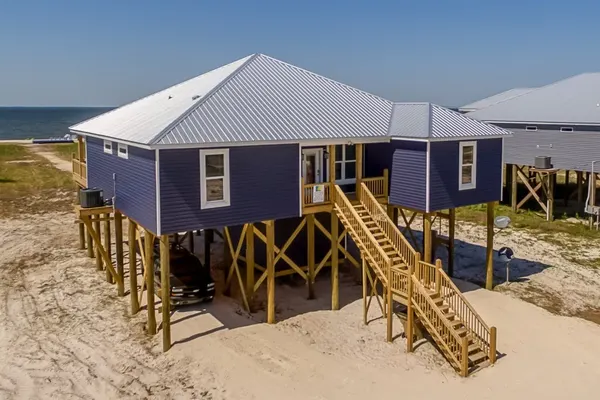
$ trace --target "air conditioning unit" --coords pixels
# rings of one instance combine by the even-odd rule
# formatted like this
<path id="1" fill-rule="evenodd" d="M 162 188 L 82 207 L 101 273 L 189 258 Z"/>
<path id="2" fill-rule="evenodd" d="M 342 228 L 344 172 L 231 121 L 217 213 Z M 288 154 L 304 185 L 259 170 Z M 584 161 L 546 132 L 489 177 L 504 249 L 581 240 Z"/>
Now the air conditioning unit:
<path id="1" fill-rule="evenodd" d="M 82 208 L 87 208 L 102 207 L 104 204 L 103 194 L 103 190 L 98 188 L 87 188 L 80 190 L 80 204 Z"/>
<path id="2" fill-rule="evenodd" d="M 534 164 L 535 168 L 540 169 L 548 169 L 552 168 L 551 159 L 551 157 L 547 156 L 536 156 L 535 159 Z"/>

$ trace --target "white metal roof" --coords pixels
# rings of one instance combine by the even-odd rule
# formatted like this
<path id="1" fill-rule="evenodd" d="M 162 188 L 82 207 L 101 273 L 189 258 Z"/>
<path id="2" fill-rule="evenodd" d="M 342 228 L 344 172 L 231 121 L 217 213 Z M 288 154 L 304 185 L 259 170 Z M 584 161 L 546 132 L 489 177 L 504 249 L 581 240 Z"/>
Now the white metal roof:
<path id="1" fill-rule="evenodd" d="M 464 115 L 441 106 L 429 103 L 394 103 L 389 135 L 393 137 L 399 137 L 429 139 L 453 139 L 505 136 L 513 134 L 504 129 L 472 119 Z"/>
<path id="2" fill-rule="evenodd" d="M 188 80 L 128 104 L 72 126 L 68 129 L 74 131 L 103 136 L 141 144 L 149 144 L 168 127 L 195 105 L 201 102 L 214 89 L 248 60 L 252 56 L 248 56 L 194 78 Z"/>
<path id="3" fill-rule="evenodd" d="M 600 73 L 585 73 L 547 85 L 519 96 L 468 114 L 471 117 L 482 121 L 534 123 L 563 124 L 600 125 Z"/>
<path id="4" fill-rule="evenodd" d="M 281 141 L 297 142 L 315 140 L 372 139 L 384 141 L 391 136 L 415 138 L 457 138 L 508 134 L 505 130 L 472 120 L 460 114 L 429 103 L 394 103 L 384 99 L 262 54 L 254 54 L 71 127 L 72 132 L 94 135 L 147 146 L 158 147 L 206 145 L 234 143 L 255 143 Z"/>
<path id="5" fill-rule="evenodd" d="M 517 97 L 530 92 L 536 88 L 515 88 L 491 96 L 460 107 L 458 111 L 465 112 L 469 112 L 478 110 L 489 106 L 495 104 Z"/>

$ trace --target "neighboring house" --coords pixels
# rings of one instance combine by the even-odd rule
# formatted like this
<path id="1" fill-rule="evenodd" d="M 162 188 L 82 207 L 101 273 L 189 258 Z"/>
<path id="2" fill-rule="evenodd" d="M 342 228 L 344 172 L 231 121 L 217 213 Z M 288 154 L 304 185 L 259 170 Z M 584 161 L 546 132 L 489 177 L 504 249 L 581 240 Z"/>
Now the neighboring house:
<path id="1" fill-rule="evenodd" d="M 591 172 L 592 162 L 600 159 L 600 73 L 584 73 L 544 86 L 523 94 L 466 114 L 467 116 L 505 128 L 513 132 L 514 136 L 505 140 L 504 162 L 508 164 L 533 166 L 535 156 L 550 156 L 554 169 Z"/>
<path id="2" fill-rule="evenodd" d="M 535 90 L 535 88 L 515 88 L 491 96 L 460 107 L 458 110 L 463 113 L 473 112 L 504 101 L 517 97 Z"/>

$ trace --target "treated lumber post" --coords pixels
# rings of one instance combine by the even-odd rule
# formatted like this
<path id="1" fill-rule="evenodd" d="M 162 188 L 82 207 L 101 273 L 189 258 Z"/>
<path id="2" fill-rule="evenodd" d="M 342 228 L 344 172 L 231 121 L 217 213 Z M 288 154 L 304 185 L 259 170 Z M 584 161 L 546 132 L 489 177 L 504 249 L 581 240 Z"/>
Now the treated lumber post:
<path id="1" fill-rule="evenodd" d="M 274 228 L 274 220 L 270 220 L 265 223 L 266 227 L 266 233 L 267 241 L 266 245 L 267 291 L 267 322 L 271 324 L 275 323 L 275 277 L 274 254 L 275 253 L 274 246 L 275 237 Z"/>
<path id="2" fill-rule="evenodd" d="M 147 269 L 145 273 L 146 279 L 147 309 L 147 328 L 148 334 L 152 335 L 156 334 L 156 325 L 154 289 L 154 236 L 149 230 L 145 229 L 144 239 L 145 255 L 146 260 L 145 264 Z"/>
<path id="3" fill-rule="evenodd" d="M 112 261 L 111 237 L 110 218 L 110 212 L 103 215 L 106 218 L 104 222 L 104 244 L 105 250 L 108 255 L 108 259 Z M 107 282 L 114 283 L 110 270 L 107 266 L 105 269 Z"/>
<path id="4" fill-rule="evenodd" d="M 124 266 L 123 243 L 123 220 L 122 215 L 119 211 L 115 211 L 114 219 L 115 223 L 115 238 L 116 256 L 117 272 L 118 276 L 117 280 L 118 296 L 123 297 L 125 292 L 124 289 Z"/>
<path id="5" fill-rule="evenodd" d="M 511 207 L 514 213 L 515 212 L 517 211 L 517 196 L 518 188 L 517 190 L 518 184 L 518 177 L 517 173 L 518 167 L 517 165 L 512 165 L 511 172 L 512 177 L 511 180 Z"/>
<path id="6" fill-rule="evenodd" d="M 137 256 L 136 245 L 137 247 L 136 238 L 136 224 L 133 220 L 129 219 L 128 234 L 129 268 L 130 295 L 131 311 L 132 315 L 136 314 L 139 310 L 138 292 L 137 281 Z"/>
<path id="7" fill-rule="evenodd" d="M 332 310 L 339 310 L 339 266 L 338 257 L 339 253 L 338 248 L 338 232 L 339 228 L 338 221 L 338 217 L 335 211 L 332 208 L 331 215 L 331 251 L 332 249 L 331 258 L 331 274 L 332 296 Z"/>
<path id="8" fill-rule="evenodd" d="M 412 277 L 414 273 L 414 265 L 409 264 L 408 273 L 407 303 L 407 311 L 406 332 L 407 348 L 407 352 L 413 352 L 414 334 L 414 321 L 413 298 L 413 284 Z M 415 253 L 415 265 L 419 264 L 421 257 L 420 253 Z"/>
<path id="9" fill-rule="evenodd" d="M 577 179 L 577 208 L 578 212 L 582 212 L 580 211 L 583 210 L 583 175 L 582 171 L 576 171 Z"/>
<path id="10" fill-rule="evenodd" d="M 596 173 L 589 173 L 588 178 L 588 184 L 591 188 L 590 198 L 589 203 L 590 206 L 595 206 L 596 202 L 596 180 L 597 178 Z M 589 224 L 590 228 L 592 228 L 594 223 L 594 216 L 590 213 L 589 220 Z M 589 187 L 588 190 L 590 190 Z"/>
<path id="11" fill-rule="evenodd" d="M 103 267 L 103 263 L 99 248 L 99 243 L 95 243 L 95 252 L 96 264 L 96 268 L 98 271 L 102 271 Z M 100 219 L 100 215 L 96 215 L 94 216 L 93 217 L 94 221 L 93 226 L 97 236 L 98 236 L 99 239 L 101 236 L 101 225 L 99 219 Z"/>
<path id="12" fill-rule="evenodd" d="M 190 231 L 189 233 L 188 231 L 188 246 L 191 253 L 194 253 L 195 251 L 194 235 L 194 231 Z"/>
<path id="13" fill-rule="evenodd" d="M 367 275 L 367 266 L 364 257 L 361 257 L 362 265 L 362 285 L 363 307 L 363 322 L 366 326 L 367 324 L 368 311 L 367 308 L 367 292 L 368 288 Z"/>
<path id="14" fill-rule="evenodd" d="M 79 249 L 83 251 L 86 247 L 85 228 L 85 227 L 79 216 L 78 221 L 79 243 Z M 81 196 L 80 195 L 81 190 L 82 189 L 77 186 L 77 190 L 75 202 L 76 205 L 80 205 L 80 200 Z"/>
<path id="15" fill-rule="evenodd" d="M 164 352 L 168 351 L 171 346 L 170 312 L 170 250 L 169 235 L 161 235 L 160 240 L 160 257 L 161 279 L 161 292 L 162 314 L 162 323 L 161 327 L 162 331 L 163 351 Z"/>
<path id="16" fill-rule="evenodd" d="M 356 159 L 355 167 L 356 169 L 355 173 L 356 175 L 356 190 L 355 188 L 357 199 L 360 200 L 361 184 L 362 180 L 363 160 L 363 144 L 355 144 L 356 155 L 355 153 Z"/>
<path id="17" fill-rule="evenodd" d="M 307 222 L 307 247 L 308 269 L 308 299 L 314 299 L 315 297 L 314 287 L 315 273 L 315 214 L 309 214 L 306 216 Z"/>
<path id="18" fill-rule="evenodd" d="M 448 257 L 448 275 L 453 278 L 454 272 L 454 266 L 455 244 L 455 231 L 456 209 L 454 208 L 449 209 L 449 217 L 448 222 L 449 220 Z"/>
<path id="19" fill-rule="evenodd" d="M 492 326 L 490 329 L 490 344 L 489 353 L 490 351 L 489 358 L 490 361 L 493 365 L 496 361 L 497 355 L 496 345 L 497 337 L 497 331 L 496 327 Z"/>
<path id="20" fill-rule="evenodd" d="M 424 261 L 431 264 L 432 258 L 432 215 L 429 213 L 423 213 L 423 237 L 424 241 L 423 245 L 424 257 Z"/>
<path id="21" fill-rule="evenodd" d="M 555 192 L 554 194 L 556 178 L 556 173 L 551 174 L 547 174 L 547 178 L 548 190 L 546 202 L 547 202 L 547 221 L 552 221 L 554 217 L 553 215 L 554 209 L 554 198 Z"/>
<path id="22" fill-rule="evenodd" d="M 386 268 L 387 270 L 387 293 L 386 291 L 388 308 L 387 313 L 387 342 L 391 343 L 393 340 L 393 318 L 392 320 L 393 312 L 392 286 L 391 261 L 388 261 Z"/>
<path id="23" fill-rule="evenodd" d="M 491 290 L 493 289 L 493 256 L 494 220 L 494 212 L 495 202 L 487 202 L 487 213 L 486 223 L 487 229 L 486 252 L 486 289 Z"/>
<path id="24" fill-rule="evenodd" d="M 565 184 L 564 203 L 565 207 L 568 207 L 569 197 L 571 193 L 569 189 L 570 182 L 570 172 L 571 171 L 567 170 L 565 172 Z"/>
<path id="25" fill-rule="evenodd" d="M 212 229 L 205 229 L 204 234 L 204 263 L 206 268 L 210 268 L 211 264 L 211 244 L 213 241 L 214 233 Z"/>
<path id="26" fill-rule="evenodd" d="M 78 147 L 78 157 L 80 162 L 85 162 L 85 149 L 83 141 L 83 137 L 80 135 L 78 135 L 77 139 Z"/>
<path id="27" fill-rule="evenodd" d="M 252 299 L 254 295 L 255 275 L 255 252 L 254 245 L 255 241 L 254 234 L 254 224 L 249 223 L 247 227 L 245 241 L 246 239 L 246 252 L 245 256 L 246 262 L 246 291 L 248 302 Z"/>
<path id="28" fill-rule="evenodd" d="M 92 237 L 89 231 L 89 230 L 86 229 L 86 244 L 87 256 L 90 258 L 94 258 L 95 256 L 94 251 L 94 247 Z"/>
<path id="29" fill-rule="evenodd" d="M 440 259 L 436 259 L 435 266 L 436 266 L 435 277 L 435 292 L 440 295 L 441 287 L 441 280 L 442 262 Z"/>
<path id="30" fill-rule="evenodd" d="M 461 361 L 461 376 L 463 377 L 467 377 L 468 375 L 468 343 L 468 339 L 465 335 L 462 339 L 462 349 L 461 354 L 462 352 Z"/>
<path id="31" fill-rule="evenodd" d="M 329 174 L 330 192 L 330 196 L 333 200 L 334 196 L 335 190 L 335 182 L 336 178 L 335 169 L 336 147 L 336 145 L 329 145 L 328 150 L 329 148 L 329 160 L 328 158 L 329 164 Z"/>

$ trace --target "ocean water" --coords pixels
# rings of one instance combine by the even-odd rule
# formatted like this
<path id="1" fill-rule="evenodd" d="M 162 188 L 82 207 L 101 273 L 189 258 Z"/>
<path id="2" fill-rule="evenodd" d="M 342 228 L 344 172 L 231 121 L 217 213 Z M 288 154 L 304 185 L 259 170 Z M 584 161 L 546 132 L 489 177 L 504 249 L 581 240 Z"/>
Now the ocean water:
<path id="1" fill-rule="evenodd" d="M 77 123 L 93 117 L 112 109 L 113 108 L 97 107 L 93 108 L 85 107 L 0 107 L 0 139 L 19 139 L 38 138 L 59 137 L 69 133 L 68 127 Z"/>

